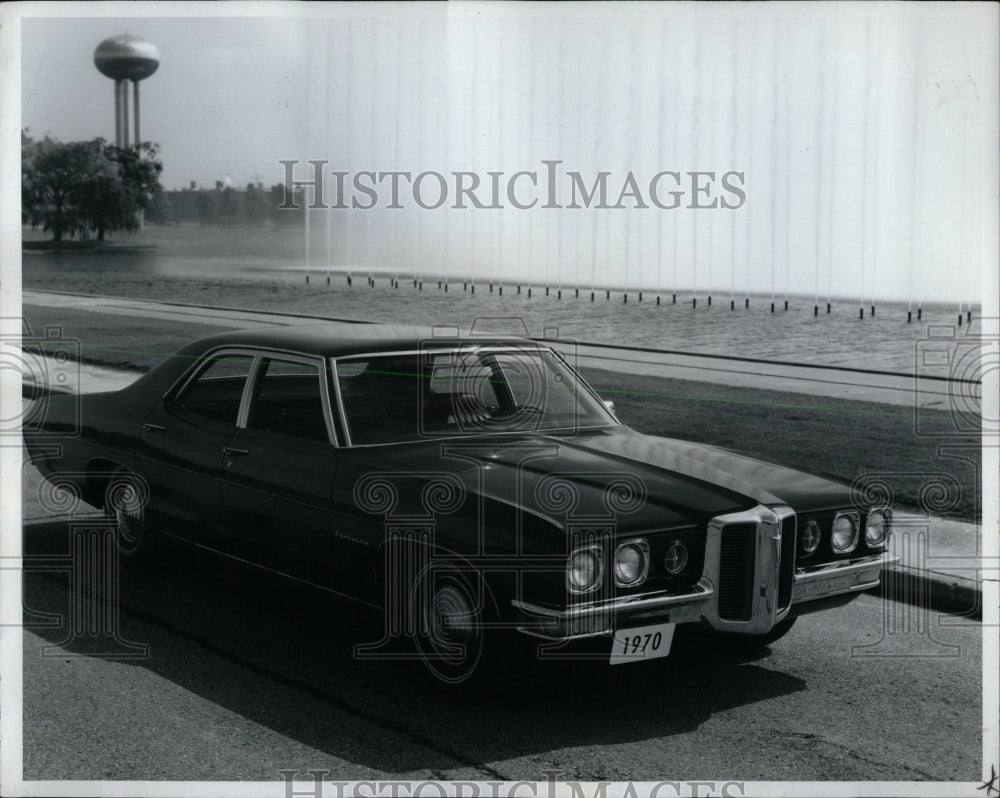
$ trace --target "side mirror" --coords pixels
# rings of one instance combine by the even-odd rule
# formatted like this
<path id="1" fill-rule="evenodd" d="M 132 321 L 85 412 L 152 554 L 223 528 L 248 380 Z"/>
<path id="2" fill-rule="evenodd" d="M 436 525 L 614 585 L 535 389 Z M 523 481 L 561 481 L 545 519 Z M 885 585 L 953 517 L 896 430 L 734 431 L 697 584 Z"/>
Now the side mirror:
<path id="1" fill-rule="evenodd" d="M 608 400 L 602 400 L 604 407 L 614 416 L 617 422 L 617 417 L 615 413 L 615 405 L 614 401 Z"/>

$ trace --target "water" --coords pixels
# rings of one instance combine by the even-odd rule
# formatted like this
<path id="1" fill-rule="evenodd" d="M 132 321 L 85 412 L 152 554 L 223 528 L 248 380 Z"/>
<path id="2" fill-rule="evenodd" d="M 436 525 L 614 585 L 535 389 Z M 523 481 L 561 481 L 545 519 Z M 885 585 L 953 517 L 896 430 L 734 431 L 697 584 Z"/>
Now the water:
<path id="1" fill-rule="evenodd" d="M 439 289 L 437 276 L 423 275 L 423 291 L 414 287 L 412 275 L 400 274 L 399 288 L 391 288 L 388 276 L 376 275 L 374 288 L 367 284 L 367 271 L 354 272 L 350 288 L 343 273 L 328 271 L 315 263 L 306 284 L 305 255 L 301 230 L 193 227 L 173 228 L 148 227 L 140 235 L 120 238 L 117 243 L 149 245 L 151 249 L 61 253 L 28 250 L 23 257 L 23 284 L 27 288 L 128 296 L 196 304 L 247 308 L 372 321 L 469 326 L 518 331 L 523 323 L 531 335 L 562 336 L 590 342 L 911 373 L 948 375 L 951 362 L 961 362 L 962 377 L 978 379 L 978 361 L 964 356 L 925 358 L 929 333 L 934 335 L 933 346 L 967 350 L 978 330 L 976 307 L 971 328 L 963 315 L 961 328 L 955 306 L 924 305 L 922 321 L 908 324 L 906 302 L 881 302 L 872 318 L 870 300 L 860 320 L 858 299 L 834 300 L 829 315 L 822 297 L 818 316 L 813 316 L 814 297 L 791 297 L 788 311 L 779 296 L 772 314 L 770 296 L 754 296 L 746 310 L 742 294 L 735 297 L 736 310 L 730 310 L 730 291 L 714 290 L 712 306 L 707 306 L 707 291 L 703 288 L 694 309 L 691 291 L 678 292 L 675 305 L 670 291 L 653 292 L 628 290 L 597 291 L 591 303 L 591 287 L 563 284 L 561 300 L 555 283 L 549 291 L 535 282 L 529 299 L 527 284 L 504 283 L 501 296 L 499 284 L 480 280 L 464 289 L 461 277 Z"/>

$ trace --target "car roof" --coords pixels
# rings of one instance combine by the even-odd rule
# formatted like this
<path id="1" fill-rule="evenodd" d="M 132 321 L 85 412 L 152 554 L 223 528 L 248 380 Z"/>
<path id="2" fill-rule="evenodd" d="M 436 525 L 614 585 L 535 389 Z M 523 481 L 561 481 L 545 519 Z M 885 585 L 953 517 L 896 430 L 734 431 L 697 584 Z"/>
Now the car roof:
<path id="1" fill-rule="evenodd" d="M 326 357 L 339 357 L 377 353 L 419 351 L 472 344 L 479 345 L 488 344 L 521 346 L 538 344 L 525 337 L 497 334 L 456 335 L 456 327 L 450 326 L 443 332 L 436 328 L 399 325 L 338 322 L 325 322 L 300 325 L 278 325 L 230 331 L 214 335 L 197 342 L 202 352 L 225 346 L 233 346 L 276 349 Z"/>

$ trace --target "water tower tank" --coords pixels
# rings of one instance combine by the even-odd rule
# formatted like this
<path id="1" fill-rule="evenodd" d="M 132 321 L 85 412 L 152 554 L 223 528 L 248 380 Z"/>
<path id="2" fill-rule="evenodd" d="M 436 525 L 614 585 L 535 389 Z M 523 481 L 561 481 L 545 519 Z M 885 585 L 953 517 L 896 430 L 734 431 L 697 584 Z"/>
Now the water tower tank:
<path id="1" fill-rule="evenodd" d="M 99 71 L 107 77 L 117 80 L 141 81 L 154 73 L 159 65 L 159 51 L 155 45 L 138 37 L 127 34 L 122 34 L 108 38 L 100 43 L 94 53 L 94 62 Z"/>

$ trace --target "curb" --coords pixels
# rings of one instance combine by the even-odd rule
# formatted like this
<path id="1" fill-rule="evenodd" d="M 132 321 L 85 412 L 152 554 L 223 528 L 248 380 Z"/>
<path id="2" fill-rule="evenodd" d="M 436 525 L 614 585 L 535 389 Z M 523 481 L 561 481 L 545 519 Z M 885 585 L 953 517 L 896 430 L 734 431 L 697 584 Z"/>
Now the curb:
<path id="1" fill-rule="evenodd" d="M 883 569 L 880 587 L 871 590 L 883 598 L 903 603 L 925 607 L 934 611 L 958 615 L 981 621 L 983 604 L 981 582 L 952 574 L 928 570 L 922 570 L 896 564 Z"/>

